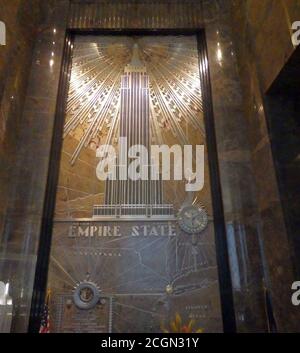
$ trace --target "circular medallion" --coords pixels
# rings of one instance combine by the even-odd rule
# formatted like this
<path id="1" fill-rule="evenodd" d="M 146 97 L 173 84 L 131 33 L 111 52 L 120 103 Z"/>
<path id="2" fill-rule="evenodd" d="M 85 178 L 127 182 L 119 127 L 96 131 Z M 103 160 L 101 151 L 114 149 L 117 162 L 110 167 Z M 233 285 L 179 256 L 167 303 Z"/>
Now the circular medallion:
<path id="1" fill-rule="evenodd" d="M 201 232 L 207 227 L 208 223 L 208 216 L 205 210 L 202 206 L 192 205 L 188 205 L 190 206 L 181 207 L 183 208 L 179 211 L 178 218 L 178 223 L 182 230 L 189 234 L 196 234 Z"/>
<path id="2" fill-rule="evenodd" d="M 91 302 L 92 301 L 94 297 L 94 293 L 92 289 L 89 287 L 85 287 L 80 290 L 79 296 L 82 302 L 87 303 Z"/>
<path id="3" fill-rule="evenodd" d="M 75 305 L 79 308 L 88 310 L 96 306 L 100 298 L 100 291 L 96 285 L 94 283 L 90 282 L 81 282 L 75 289 L 73 297 Z"/>

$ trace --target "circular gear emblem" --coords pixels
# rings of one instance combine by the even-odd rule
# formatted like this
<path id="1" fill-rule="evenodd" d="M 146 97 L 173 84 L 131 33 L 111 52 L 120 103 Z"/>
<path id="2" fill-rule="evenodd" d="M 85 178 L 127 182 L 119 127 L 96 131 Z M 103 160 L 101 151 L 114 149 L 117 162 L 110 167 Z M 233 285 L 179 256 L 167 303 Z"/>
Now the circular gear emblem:
<path id="1" fill-rule="evenodd" d="M 74 302 L 75 304 L 78 308 L 86 310 L 91 309 L 96 306 L 99 301 L 100 297 L 100 291 L 96 284 L 95 284 L 91 282 L 81 282 L 75 289 L 73 296 Z"/>
<path id="2" fill-rule="evenodd" d="M 178 217 L 178 221 L 179 225 L 183 231 L 189 234 L 196 234 L 201 232 L 207 227 L 208 223 L 208 216 L 206 211 L 203 206 L 190 205 L 182 208 L 179 212 Z"/>

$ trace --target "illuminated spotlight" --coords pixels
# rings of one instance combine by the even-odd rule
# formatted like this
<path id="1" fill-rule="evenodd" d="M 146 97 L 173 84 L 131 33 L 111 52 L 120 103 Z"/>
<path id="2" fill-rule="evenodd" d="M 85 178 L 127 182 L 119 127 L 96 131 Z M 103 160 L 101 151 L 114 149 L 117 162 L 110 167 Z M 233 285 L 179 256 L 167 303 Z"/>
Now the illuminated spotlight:
<path id="1" fill-rule="evenodd" d="M 218 48 L 217 51 L 217 59 L 220 63 L 222 61 L 223 57 L 222 52 L 220 48 Z"/>

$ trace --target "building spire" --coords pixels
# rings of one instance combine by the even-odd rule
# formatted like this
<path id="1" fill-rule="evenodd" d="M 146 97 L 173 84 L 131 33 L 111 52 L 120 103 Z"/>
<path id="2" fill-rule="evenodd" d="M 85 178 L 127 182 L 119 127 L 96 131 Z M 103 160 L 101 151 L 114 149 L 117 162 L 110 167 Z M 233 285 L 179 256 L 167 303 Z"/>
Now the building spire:
<path id="1" fill-rule="evenodd" d="M 140 58 L 139 51 L 139 47 L 137 43 L 134 43 L 132 51 L 132 57 L 131 61 L 125 68 L 125 73 L 134 72 L 146 72 L 146 68 L 144 64 L 142 62 Z"/>

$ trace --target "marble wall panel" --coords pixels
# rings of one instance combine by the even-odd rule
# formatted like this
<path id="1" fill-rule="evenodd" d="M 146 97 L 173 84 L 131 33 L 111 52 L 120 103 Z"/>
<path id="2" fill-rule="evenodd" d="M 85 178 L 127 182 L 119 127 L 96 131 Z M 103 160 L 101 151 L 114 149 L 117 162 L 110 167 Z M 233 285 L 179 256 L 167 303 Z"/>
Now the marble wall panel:
<path id="1" fill-rule="evenodd" d="M 43 208 L 44 199 L 48 170 L 53 129 L 54 116 L 61 65 L 62 55 L 65 42 L 65 34 L 68 11 L 68 1 L 54 1 L 43 2 L 41 23 L 38 27 L 33 56 L 32 64 L 28 81 L 27 95 L 20 125 L 20 132 L 16 149 L 16 159 L 10 177 L 13 181 L 9 199 L 8 211 L 6 213 L 3 235 L 1 241 L 1 271 L 0 276 L 5 276 L 15 290 L 13 295 L 14 307 L 12 331 L 17 332 L 26 332 L 28 323 L 35 269 L 35 265 Z M 6 270 L 8 262 L 15 261 L 13 274 L 7 274 Z"/>
<path id="2" fill-rule="evenodd" d="M 230 19 L 230 5 L 228 1 L 204 1 L 204 11 L 205 27 L 207 40 L 215 123 L 223 201 L 227 234 L 227 241 L 229 249 L 237 327 L 238 332 L 263 332 L 266 328 L 266 322 L 264 312 L 263 283 L 264 273 L 261 244 L 261 235 L 259 229 L 260 220 L 257 214 L 255 185 L 253 178 L 248 131 L 244 117 L 245 113 L 243 103 L 242 87 L 240 81 Z M 234 278 L 239 278 L 239 286 L 235 285 Z"/>
<path id="3" fill-rule="evenodd" d="M 255 183 L 260 222 L 261 242 L 264 251 L 265 277 L 266 285 L 271 294 L 275 319 L 279 332 L 299 331 L 297 312 L 291 304 L 290 298 L 291 294 L 290 287 L 295 278 L 293 262 L 293 248 L 287 233 L 278 186 L 278 181 L 276 176 L 268 129 L 264 94 L 273 82 L 287 60 L 294 50 L 291 44 L 290 29 L 291 21 L 296 19 L 300 2 L 294 1 L 232 1 L 232 23 L 234 43 L 236 48 L 240 75 L 243 91 L 243 103 L 250 144 L 252 170 Z"/>
<path id="4" fill-rule="evenodd" d="M 37 26 L 41 18 L 40 4 L 40 0 L 30 0 L 26 1 L 22 0 L 10 1 L 0 0 L 0 6 L 1 10 L 0 15 L 0 20 L 4 22 L 6 26 L 6 45 L 0 47 L 0 166 L 0 193 L 1 197 L 0 210 L 0 233 L 2 233 L 10 194 L 10 174 L 14 165 L 15 158 L 17 151 L 17 142 L 19 138 L 19 131 L 30 68 L 34 43 L 37 33 Z"/>
<path id="5" fill-rule="evenodd" d="M 241 36 L 242 31 L 247 31 L 252 37 L 253 54 L 256 62 L 260 77 L 261 84 L 263 92 L 266 92 L 273 82 L 288 59 L 294 51 L 294 48 L 291 41 L 291 26 L 293 22 L 299 20 L 300 16 L 300 3 L 296 0 L 245 0 L 233 0 L 232 3 L 234 7 L 235 16 L 244 17 L 244 23 L 235 28 Z M 245 43 L 247 45 L 247 38 Z"/>

